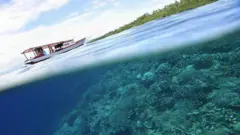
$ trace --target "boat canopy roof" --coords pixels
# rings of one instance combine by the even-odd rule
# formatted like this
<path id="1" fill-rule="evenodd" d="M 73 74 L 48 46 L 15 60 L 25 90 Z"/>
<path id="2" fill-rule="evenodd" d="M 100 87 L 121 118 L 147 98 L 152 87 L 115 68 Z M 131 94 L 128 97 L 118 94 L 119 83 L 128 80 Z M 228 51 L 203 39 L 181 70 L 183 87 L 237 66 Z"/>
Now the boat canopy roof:
<path id="1" fill-rule="evenodd" d="M 40 47 L 44 49 L 44 48 L 53 47 L 58 44 L 63 42 L 64 43 L 73 41 L 73 39 L 68 40 L 62 41 L 57 42 L 44 45 L 34 47 L 27 49 L 22 52 L 22 54 L 27 53 L 34 51 L 34 49 Z"/>

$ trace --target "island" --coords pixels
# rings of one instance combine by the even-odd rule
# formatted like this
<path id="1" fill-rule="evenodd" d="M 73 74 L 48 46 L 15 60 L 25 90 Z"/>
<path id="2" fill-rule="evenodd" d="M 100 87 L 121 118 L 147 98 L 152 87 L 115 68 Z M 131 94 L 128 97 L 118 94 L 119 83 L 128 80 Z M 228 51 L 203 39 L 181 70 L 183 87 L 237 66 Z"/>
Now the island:
<path id="1" fill-rule="evenodd" d="M 165 6 L 163 9 L 159 9 L 152 12 L 151 14 L 147 13 L 146 13 L 139 17 L 135 20 L 134 21 L 119 28 L 109 32 L 97 38 L 90 40 L 88 43 L 94 42 L 110 36 L 121 32 L 134 27 L 141 25 L 153 20 L 162 18 L 178 13 L 188 10 L 193 9 L 216 1 L 218 0 L 181 0 L 180 2 L 176 1 L 175 3 Z"/>

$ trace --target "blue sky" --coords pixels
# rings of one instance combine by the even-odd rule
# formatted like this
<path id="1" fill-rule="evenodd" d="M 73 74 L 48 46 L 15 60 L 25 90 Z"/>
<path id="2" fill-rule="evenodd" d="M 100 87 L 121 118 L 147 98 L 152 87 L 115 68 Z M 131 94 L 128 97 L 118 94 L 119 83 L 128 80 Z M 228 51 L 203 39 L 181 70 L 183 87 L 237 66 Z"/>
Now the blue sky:
<path id="1" fill-rule="evenodd" d="M 16 33 L 28 31 L 41 26 L 51 26 L 65 21 L 71 17 L 83 15 L 89 13 L 95 13 L 90 15 L 92 19 L 96 18 L 102 14 L 106 11 L 115 10 L 113 11 L 118 11 L 118 14 L 124 14 L 128 11 L 127 16 L 134 16 L 134 18 L 128 19 L 127 23 L 133 20 L 143 13 L 155 10 L 173 2 L 175 0 L 141 0 L 143 1 L 135 0 L 90 0 L 86 1 L 82 0 L 0 0 L 0 19 L 4 21 L 0 24 L 4 24 L 0 29 L 0 35 L 14 34 Z M 12 24 L 13 25 L 5 27 L 5 25 Z M 94 37 L 99 35 L 92 34 Z M 108 19 L 111 21 L 111 18 Z"/>
<path id="2" fill-rule="evenodd" d="M 35 46 L 48 43 L 72 38 L 79 39 L 84 37 L 91 38 L 97 37 L 132 21 L 141 15 L 147 12 L 151 12 L 156 9 L 163 8 L 164 6 L 174 2 L 176 0 L 0 0 L 0 38 L 1 42 L 0 57 L 0 68 L 3 69 L 3 67 L 20 63 L 23 63 L 24 57 L 19 54 L 25 49 Z"/>
<path id="3" fill-rule="evenodd" d="M 89 7 L 90 7 L 90 3 L 88 2 L 84 2 L 84 0 L 73 0 L 71 1 L 70 1 L 65 5 L 57 9 L 45 12 L 39 15 L 39 17 L 35 20 L 34 20 L 27 25 L 26 25 L 24 30 L 28 30 L 38 26 L 39 25 L 53 25 L 59 22 L 64 21 L 65 18 L 74 13 L 80 13 L 78 14 L 84 13 L 88 6 Z"/>
<path id="4" fill-rule="evenodd" d="M 145 5 L 146 1 L 144 2 L 139 2 L 139 0 L 130 0 L 132 1 L 126 0 L 108 0 L 111 2 L 106 3 L 102 2 L 99 0 L 86 1 L 82 0 L 72 0 L 68 2 L 68 3 L 61 7 L 57 9 L 48 11 L 43 13 L 39 15 L 37 19 L 30 22 L 26 26 L 25 25 L 23 30 L 29 30 L 40 25 L 53 25 L 57 23 L 65 20 L 66 18 L 71 16 L 72 15 L 83 14 L 92 10 L 101 12 L 105 10 L 110 9 L 112 8 L 114 4 L 118 3 L 122 10 L 123 10 L 127 8 L 130 9 L 130 8 L 134 8 L 133 5 L 139 7 Z M 94 15 L 97 16 L 97 14 Z"/>

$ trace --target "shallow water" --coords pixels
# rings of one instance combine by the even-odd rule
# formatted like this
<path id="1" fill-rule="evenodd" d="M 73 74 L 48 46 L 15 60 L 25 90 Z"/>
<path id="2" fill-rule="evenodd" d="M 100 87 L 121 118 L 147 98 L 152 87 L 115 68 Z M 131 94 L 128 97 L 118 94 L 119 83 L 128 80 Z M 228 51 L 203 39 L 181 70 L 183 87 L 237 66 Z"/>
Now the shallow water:
<path id="1" fill-rule="evenodd" d="M 102 135 L 173 135 L 177 134 L 182 135 L 188 134 L 195 135 L 230 134 L 240 134 L 240 90 L 240 47 L 239 28 L 240 22 L 239 1 L 219 1 L 213 4 L 162 19 L 153 21 L 146 24 L 91 44 L 87 44 L 83 47 L 58 56 L 38 64 L 21 68 L 13 72 L 0 76 L 0 84 L 5 91 L 1 92 L 0 134 L 7 135 Z"/>

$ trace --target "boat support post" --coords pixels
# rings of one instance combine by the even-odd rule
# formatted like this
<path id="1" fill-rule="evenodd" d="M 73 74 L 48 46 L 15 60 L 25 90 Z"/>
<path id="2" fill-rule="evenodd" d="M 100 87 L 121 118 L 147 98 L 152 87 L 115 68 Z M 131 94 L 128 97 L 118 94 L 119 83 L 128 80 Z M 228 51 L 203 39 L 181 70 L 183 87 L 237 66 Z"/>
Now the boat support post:
<path id="1" fill-rule="evenodd" d="M 24 52 L 25 59 L 26 58 L 28 60 L 29 60 L 26 55 Z"/>

